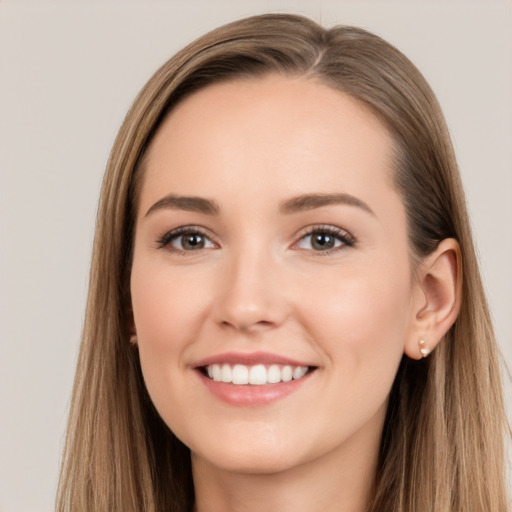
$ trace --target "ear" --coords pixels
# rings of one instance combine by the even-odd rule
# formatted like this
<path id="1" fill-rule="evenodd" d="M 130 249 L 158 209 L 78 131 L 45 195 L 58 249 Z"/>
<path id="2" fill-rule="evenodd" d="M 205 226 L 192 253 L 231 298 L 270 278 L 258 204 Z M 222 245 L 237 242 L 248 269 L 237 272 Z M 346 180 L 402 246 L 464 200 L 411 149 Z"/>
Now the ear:
<path id="1" fill-rule="evenodd" d="M 458 242 L 454 239 L 450 238 L 441 241 L 435 251 L 427 256 L 420 265 L 417 274 L 413 292 L 410 328 L 405 347 L 405 352 L 410 358 L 417 359 L 424 357 L 437 346 L 456 319 L 460 308 L 462 288 L 462 270 L 460 248 Z"/>

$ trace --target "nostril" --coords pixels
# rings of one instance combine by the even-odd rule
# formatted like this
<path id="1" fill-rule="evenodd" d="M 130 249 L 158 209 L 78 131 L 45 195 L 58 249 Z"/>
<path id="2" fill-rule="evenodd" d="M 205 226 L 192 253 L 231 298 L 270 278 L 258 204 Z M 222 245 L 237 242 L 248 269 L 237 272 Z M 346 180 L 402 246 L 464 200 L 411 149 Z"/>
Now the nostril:
<path id="1" fill-rule="evenodd" d="M 271 327 L 273 326 L 273 322 L 265 320 L 259 320 L 261 321 L 257 321 L 252 324 L 248 326 L 243 326 L 242 325 L 241 330 L 249 330 L 260 327 L 263 328 Z"/>
<path id="2" fill-rule="evenodd" d="M 274 322 L 266 320 L 261 320 L 253 322 L 239 322 L 224 320 L 221 322 L 221 326 L 228 328 L 234 329 L 240 332 L 249 334 L 255 332 L 262 330 L 266 330 L 271 328 L 275 325 Z"/>

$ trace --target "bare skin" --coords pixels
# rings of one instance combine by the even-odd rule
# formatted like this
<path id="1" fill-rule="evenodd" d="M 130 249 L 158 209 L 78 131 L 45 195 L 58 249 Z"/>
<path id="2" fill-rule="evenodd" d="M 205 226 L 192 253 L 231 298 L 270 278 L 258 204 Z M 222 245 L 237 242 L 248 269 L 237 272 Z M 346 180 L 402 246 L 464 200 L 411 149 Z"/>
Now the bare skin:
<path id="1" fill-rule="evenodd" d="M 221 512 L 225 510 L 241 512 L 262 510 L 305 511 L 329 511 L 358 512 L 365 510 L 374 475 L 380 432 L 374 432 L 374 438 L 370 438 L 367 432 L 362 431 L 344 446 L 342 455 L 335 450 L 327 456 L 289 470 L 275 473 L 251 474 L 222 470 L 203 459 L 194 459 L 194 482 L 198 490 L 197 495 L 196 512 Z M 361 449 L 360 437 L 365 439 L 365 450 Z M 340 459 L 344 460 L 348 464 L 340 464 Z"/>
<path id="2" fill-rule="evenodd" d="M 197 512 L 259 512 L 264 509 L 285 512 L 364 512 L 372 485 L 390 388 L 403 354 L 419 359 L 418 339 L 424 338 L 432 350 L 456 317 L 458 305 L 457 243 L 445 239 L 413 275 L 403 202 L 393 187 L 391 163 L 392 141 L 382 124 L 360 103 L 311 79 L 271 76 L 208 86 L 183 101 L 163 123 L 149 149 L 138 209 L 131 287 L 134 318 L 144 379 L 153 402 L 167 425 L 191 449 Z M 215 366 L 257 365 L 259 357 L 267 372 L 274 358 L 282 372 L 287 360 L 308 371 L 293 381 L 261 385 L 222 383 L 207 373 Z"/>

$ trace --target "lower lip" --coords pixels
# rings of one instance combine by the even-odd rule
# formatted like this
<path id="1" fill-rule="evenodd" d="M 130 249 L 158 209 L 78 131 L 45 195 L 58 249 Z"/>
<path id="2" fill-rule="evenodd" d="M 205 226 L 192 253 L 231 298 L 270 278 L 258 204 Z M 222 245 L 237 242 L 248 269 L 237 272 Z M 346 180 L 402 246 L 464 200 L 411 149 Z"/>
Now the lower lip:
<path id="1" fill-rule="evenodd" d="M 291 394 L 296 391 L 309 380 L 313 372 L 309 372 L 303 378 L 275 384 L 255 385 L 237 385 L 215 381 L 206 376 L 198 370 L 197 372 L 200 378 L 209 391 L 215 396 L 221 400 L 231 405 L 248 407 L 265 405 L 273 403 Z"/>

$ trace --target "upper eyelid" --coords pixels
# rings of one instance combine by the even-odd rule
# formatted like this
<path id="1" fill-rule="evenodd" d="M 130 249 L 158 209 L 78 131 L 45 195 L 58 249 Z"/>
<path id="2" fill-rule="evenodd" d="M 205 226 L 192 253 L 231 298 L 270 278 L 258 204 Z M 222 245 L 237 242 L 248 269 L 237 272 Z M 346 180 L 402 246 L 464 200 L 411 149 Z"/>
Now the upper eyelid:
<path id="1" fill-rule="evenodd" d="M 332 224 L 312 224 L 302 228 L 295 233 L 293 245 L 297 244 L 301 240 L 306 236 L 312 235 L 317 232 L 327 231 L 336 236 L 336 235 L 349 241 L 352 246 L 357 242 L 355 238 L 348 230 Z M 160 246 L 166 246 L 173 238 L 191 233 L 198 233 L 207 238 L 216 245 L 220 245 L 218 241 L 214 235 L 210 234 L 210 230 L 201 226 L 195 225 L 184 225 L 165 232 L 162 235 L 158 237 L 157 241 Z"/>
<path id="2" fill-rule="evenodd" d="M 185 225 L 187 226 L 182 226 L 166 231 L 160 236 L 157 237 L 157 243 L 159 247 L 164 247 L 168 245 L 174 238 L 188 234 L 196 233 L 201 235 L 209 239 L 212 243 L 218 244 L 213 236 L 204 228 L 200 226 L 192 225 Z"/>
<path id="3" fill-rule="evenodd" d="M 353 243 L 356 243 L 356 238 L 347 230 L 338 226 L 330 224 L 313 224 L 303 228 L 297 232 L 296 236 L 299 240 L 305 236 L 307 236 L 317 232 L 327 231 L 333 234 L 347 239 Z"/>

